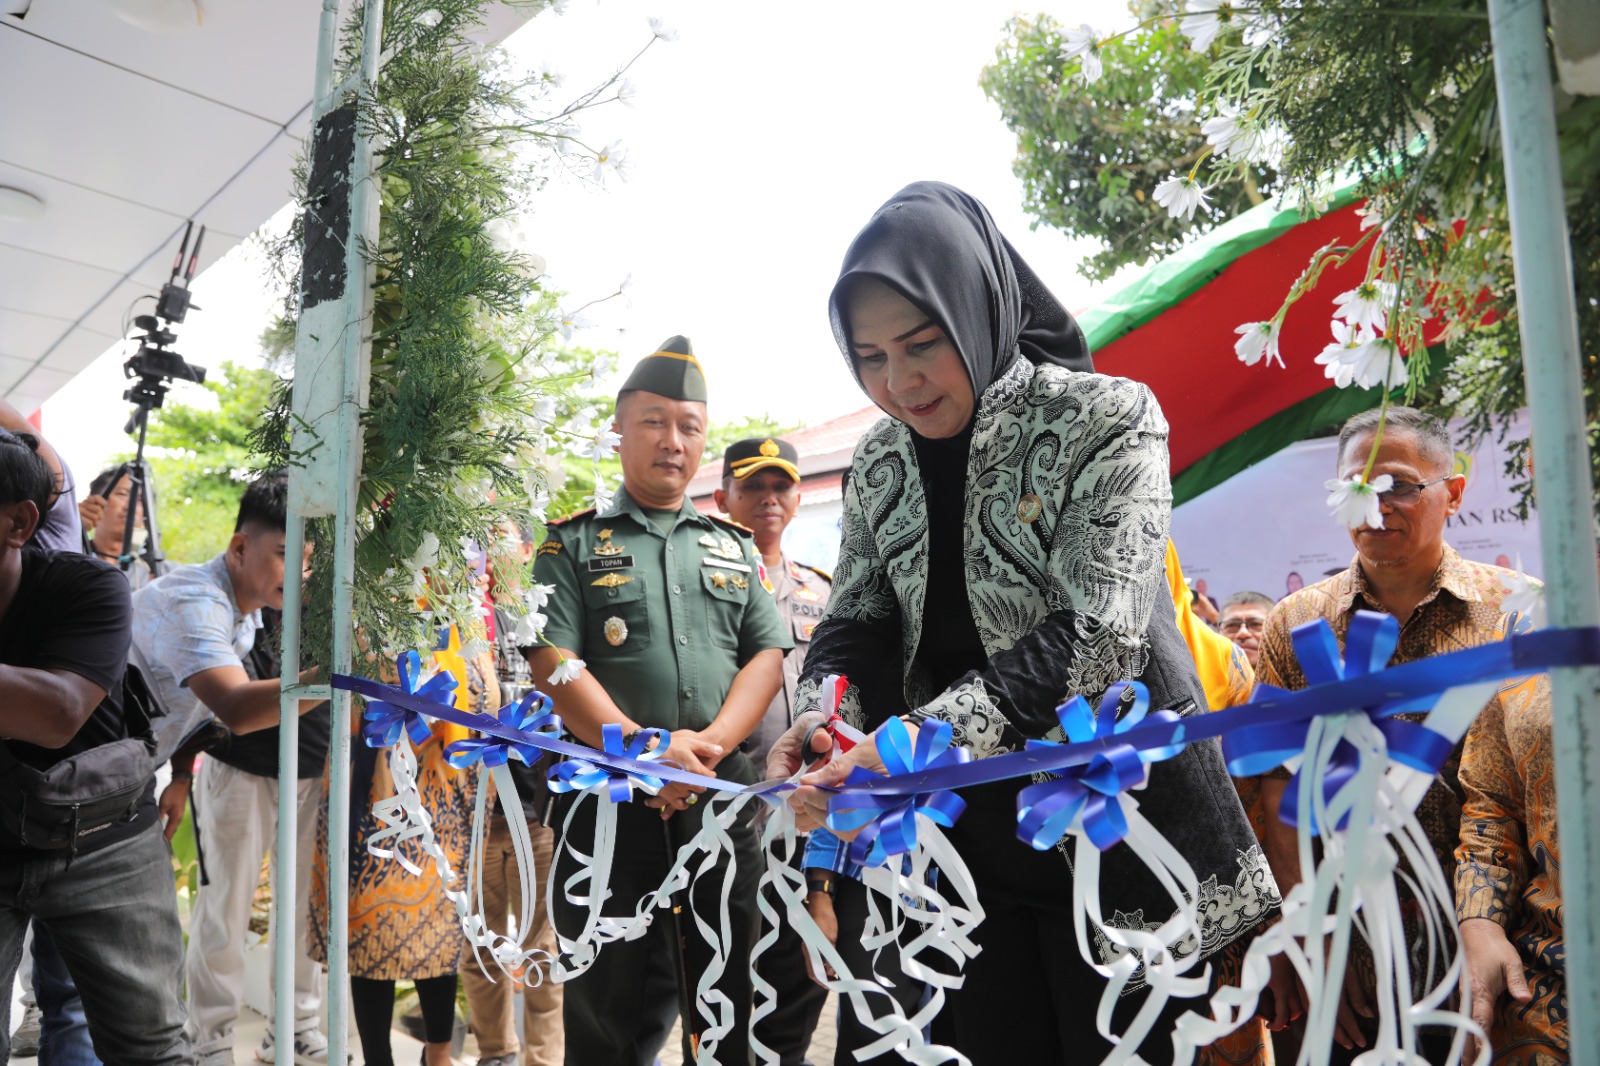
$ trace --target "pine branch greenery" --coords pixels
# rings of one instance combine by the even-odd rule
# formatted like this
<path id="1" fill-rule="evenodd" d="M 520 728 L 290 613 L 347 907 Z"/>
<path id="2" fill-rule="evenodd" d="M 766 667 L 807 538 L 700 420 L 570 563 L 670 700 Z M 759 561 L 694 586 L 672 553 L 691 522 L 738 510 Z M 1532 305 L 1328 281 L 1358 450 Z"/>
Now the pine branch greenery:
<path id="1" fill-rule="evenodd" d="M 469 652 L 481 647 L 483 598 L 477 583 L 487 553 L 504 595 L 496 600 L 534 630 L 540 617 L 519 591 L 534 588 L 515 553 L 513 532 L 542 526 L 550 498 L 563 479 L 563 458 L 592 464 L 590 444 L 601 408 L 591 401 L 608 359 L 561 353 L 559 295 L 540 284 L 543 262 L 516 247 L 516 221 L 557 167 L 583 174 L 589 164 L 575 119 L 584 108 L 613 99 L 625 70 L 567 105 L 551 105 L 554 76 L 518 70 L 505 55 L 472 42 L 485 0 L 393 0 L 384 10 L 385 61 L 374 94 L 358 101 L 358 124 L 376 138 L 375 175 L 381 195 L 379 238 L 363 252 L 375 268 L 369 408 L 365 412 L 351 620 L 331 618 L 332 536 L 327 522 L 314 522 L 312 575 L 305 588 L 303 644 L 315 662 L 328 663 L 333 625 L 353 621 L 367 651 L 366 671 L 406 648 L 429 649 L 443 626 L 457 626 Z M 304 216 L 271 249 L 277 275 L 290 292 L 282 321 L 269 328 L 262 343 L 279 354 L 293 339 Z M 290 381 L 282 381 L 252 441 L 262 468 L 292 467 Z M 358 62 L 360 9 L 346 27 L 341 53 L 346 70 Z M 302 160 L 296 176 L 304 203 L 308 165 Z"/>
<path id="2" fill-rule="evenodd" d="M 1287 293 L 1275 323 L 1315 285 L 1330 258 L 1365 260 L 1365 282 L 1389 298 L 1382 334 L 1405 354 L 1405 399 L 1466 419 L 1471 443 L 1492 432 L 1502 436 L 1525 401 L 1489 23 L 1481 0 L 1417 0 L 1402 7 L 1383 0 L 1320 0 L 1316 3 L 1144 2 L 1132 4 L 1138 27 L 1084 46 L 1046 16 L 1013 20 L 982 83 L 1020 139 L 1016 170 L 1025 182 L 1026 207 L 1040 220 L 1072 235 L 1100 237 L 1105 249 L 1084 263 L 1085 276 L 1101 280 L 1120 266 L 1163 254 L 1248 206 L 1251 190 L 1297 203 L 1308 218 L 1323 212 L 1335 182 L 1355 180 L 1371 229 L 1357 246 L 1324 249 Z M 1600 98 L 1566 98 L 1555 86 L 1583 352 L 1594 353 L 1600 316 Z M 1180 198 L 1154 202 L 1162 177 L 1184 175 L 1209 195 L 1211 214 L 1190 225 L 1178 215 L 1201 206 Z M 1592 353 L 1583 368 L 1596 482 L 1600 481 L 1600 375 Z M 1105 72 L 1091 78 L 1090 50 Z M 1529 492 L 1525 465 L 1512 473 Z M 1520 461 L 1528 444 L 1519 440 L 1511 450 Z"/>

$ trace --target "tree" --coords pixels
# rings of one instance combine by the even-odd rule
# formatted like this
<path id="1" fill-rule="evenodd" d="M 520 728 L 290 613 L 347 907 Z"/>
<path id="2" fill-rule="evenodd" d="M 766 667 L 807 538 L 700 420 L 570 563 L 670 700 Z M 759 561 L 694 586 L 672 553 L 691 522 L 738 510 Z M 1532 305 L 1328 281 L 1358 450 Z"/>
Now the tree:
<path id="1" fill-rule="evenodd" d="M 1104 247 L 1079 265 L 1081 274 L 1100 282 L 1125 265 L 1144 263 L 1177 250 L 1191 234 L 1215 224 L 1209 219 L 1194 227 L 1168 215 L 1151 197 L 1155 184 L 1177 166 L 1192 166 L 1207 149 L 1198 116 L 1208 63 L 1191 49 L 1175 23 L 1160 24 L 1102 48 L 1103 76 L 1087 89 L 1073 75 L 1077 60 L 1063 57 L 1065 28 L 1047 14 L 1011 18 L 994 64 L 985 69 L 979 82 L 1019 141 L 1013 171 L 1024 184 L 1023 206 L 1037 221 L 1073 237 L 1095 239 Z M 1273 169 L 1253 167 L 1246 180 L 1213 200 L 1220 221 L 1259 203 L 1279 185 Z"/>
<path id="2" fill-rule="evenodd" d="M 232 534 L 242 490 L 253 474 L 250 437 L 278 382 L 273 372 L 226 362 L 202 386 L 216 399 L 216 408 L 174 402 L 151 412 L 148 438 L 150 463 L 158 498 L 157 519 L 164 553 L 174 564 L 202 562 L 223 550 Z M 131 453 L 116 460 L 131 459 Z"/>
<path id="3" fill-rule="evenodd" d="M 1277 318 L 1257 325 L 1257 344 L 1271 337 L 1288 306 L 1314 287 L 1322 266 L 1334 259 L 1366 258 L 1364 298 L 1382 313 L 1326 369 L 1341 384 L 1404 386 L 1406 397 L 1467 421 L 1471 438 L 1503 431 L 1525 402 L 1490 31 L 1478 0 L 1423 0 L 1400 7 L 1378 0 L 1239 6 L 1221 0 L 1178 13 L 1172 4 L 1135 5 L 1142 24 L 1117 38 L 1065 30 L 1044 18 L 1014 21 L 983 83 L 1019 136 L 1018 172 L 1029 182 L 1029 208 L 1040 221 L 1075 235 L 1099 235 L 1108 247 L 1083 268 L 1091 278 L 1172 248 L 1167 224 L 1204 209 L 1199 228 L 1237 213 L 1252 182 L 1317 214 L 1338 175 L 1356 179 L 1373 224 L 1351 247 L 1326 247 L 1287 293 Z M 1564 97 L 1555 87 L 1583 351 L 1593 353 L 1600 342 L 1600 97 Z M 1106 218 L 1060 203 L 1091 177 L 1097 188 L 1131 187 Z M 1583 366 L 1596 480 L 1600 479 L 1600 371 L 1592 354 Z M 1133 171 L 1096 140 L 1129 139 L 1145 169 Z M 1513 442 L 1512 475 L 1525 478 L 1527 441 Z M 1128 113 L 1158 118 L 1150 129 L 1118 126 Z M 1090 143 L 1067 150 L 1057 143 L 1075 132 Z M 1080 184 L 1049 183 L 1055 171 Z"/>

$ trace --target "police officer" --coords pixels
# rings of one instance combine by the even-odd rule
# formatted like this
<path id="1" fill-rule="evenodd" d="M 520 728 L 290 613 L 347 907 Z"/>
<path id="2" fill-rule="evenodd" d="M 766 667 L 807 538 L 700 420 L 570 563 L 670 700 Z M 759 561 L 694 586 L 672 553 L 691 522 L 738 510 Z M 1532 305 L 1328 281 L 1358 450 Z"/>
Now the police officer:
<path id="1" fill-rule="evenodd" d="M 788 441 L 772 438 L 750 438 L 733 443 L 724 453 L 722 486 L 713 494 L 717 507 L 734 521 L 750 529 L 765 566 L 779 614 L 790 627 L 796 647 L 784 659 L 784 683 L 744 747 L 758 767 L 764 767 L 768 748 L 791 724 L 794 691 L 813 630 L 822 617 L 832 587 L 829 573 L 785 558 L 781 548 L 782 534 L 795 516 L 801 499 L 797 451 Z M 782 922 L 777 939 L 756 962 L 761 977 L 775 988 L 775 1009 L 756 1024 L 757 1037 L 779 1056 L 780 1066 L 802 1066 L 826 998 L 826 990 L 808 977 L 802 942 L 787 922 Z M 793 858 L 798 868 L 800 853 Z"/>
<path id="2" fill-rule="evenodd" d="M 611 505 L 552 524 L 535 557 L 535 579 L 553 587 L 543 645 L 527 651 L 536 682 L 551 695 L 567 728 L 583 742 L 599 748 L 603 724 L 618 723 L 627 741 L 647 726 L 671 731 L 666 758 L 693 772 L 747 784 L 759 778 L 741 745 L 761 720 L 782 682 L 782 660 L 793 644 L 761 579 L 760 557 L 742 527 L 698 512 L 684 494 L 702 459 L 706 427 L 706 380 L 686 338 L 674 336 L 638 365 L 619 392 L 614 427 L 621 436 L 622 485 Z M 669 1034 L 685 983 L 691 995 L 713 952 L 701 937 L 693 914 L 659 914 L 646 936 L 604 945 L 592 967 L 567 985 L 564 1009 L 568 1066 L 649 1066 Z M 695 788 L 671 783 L 657 795 L 619 806 L 608 913 L 627 914 L 664 880 L 674 854 L 698 832 L 708 804 Z M 720 1041 L 717 1060 L 727 1065 L 747 1063 L 751 987 L 748 970 L 760 849 L 748 816 L 732 826 L 736 868 L 726 964 L 715 986 L 734 1004 L 734 1030 Z M 725 855 L 715 870 L 690 884 L 688 905 L 717 930 Z M 564 848 L 554 878 L 557 932 L 576 935 L 584 912 L 560 888 L 577 866 Z M 595 801 L 586 800 L 572 819 L 568 845 L 593 854 Z M 685 1031 L 686 1062 L 705 1022 L 692 1010 Z M 573 798 L 565 797 L 552 822 L 562 826 Z"/>

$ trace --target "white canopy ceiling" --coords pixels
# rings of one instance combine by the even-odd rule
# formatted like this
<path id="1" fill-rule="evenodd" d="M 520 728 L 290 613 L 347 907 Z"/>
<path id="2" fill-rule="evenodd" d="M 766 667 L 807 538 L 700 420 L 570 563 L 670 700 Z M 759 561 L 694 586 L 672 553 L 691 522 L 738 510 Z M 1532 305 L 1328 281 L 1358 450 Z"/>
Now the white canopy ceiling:
<path id="1" fill-rule="evenodd" d="M 208 227 L 199 269 L 223 256 L 285 204 L 291 195 L 291 171 L 309 125 L 320 0 L 0 0 L 0 185 L 19 189 L 44 203 L 36 220 L 11 219 L 0 202 L 0 393 L 27 414 L 123 337 L 123 321 L 132 313 L 151 313 L 149 300 L 130 312 L 138 297 L 157 294 L 170 272 L 188 218 Z M 496 6 L 484 36 L 500 41 L 527 16 Z M 177 9 L 179 28 L 162 33 L 143 28 Z"/>

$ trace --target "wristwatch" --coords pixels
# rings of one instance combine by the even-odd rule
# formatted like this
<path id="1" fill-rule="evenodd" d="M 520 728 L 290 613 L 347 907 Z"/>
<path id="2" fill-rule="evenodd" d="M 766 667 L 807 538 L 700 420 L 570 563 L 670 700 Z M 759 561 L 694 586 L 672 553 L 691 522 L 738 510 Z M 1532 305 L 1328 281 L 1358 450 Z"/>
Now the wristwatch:
<path id="1" fill-rule="evenodd" d="M 835 896 L 835 875 L 828 871 L 820 871 L 813 873 L 807 873 L 806 882 L 807 895 L 820 892 L 831 898 Z"/>

